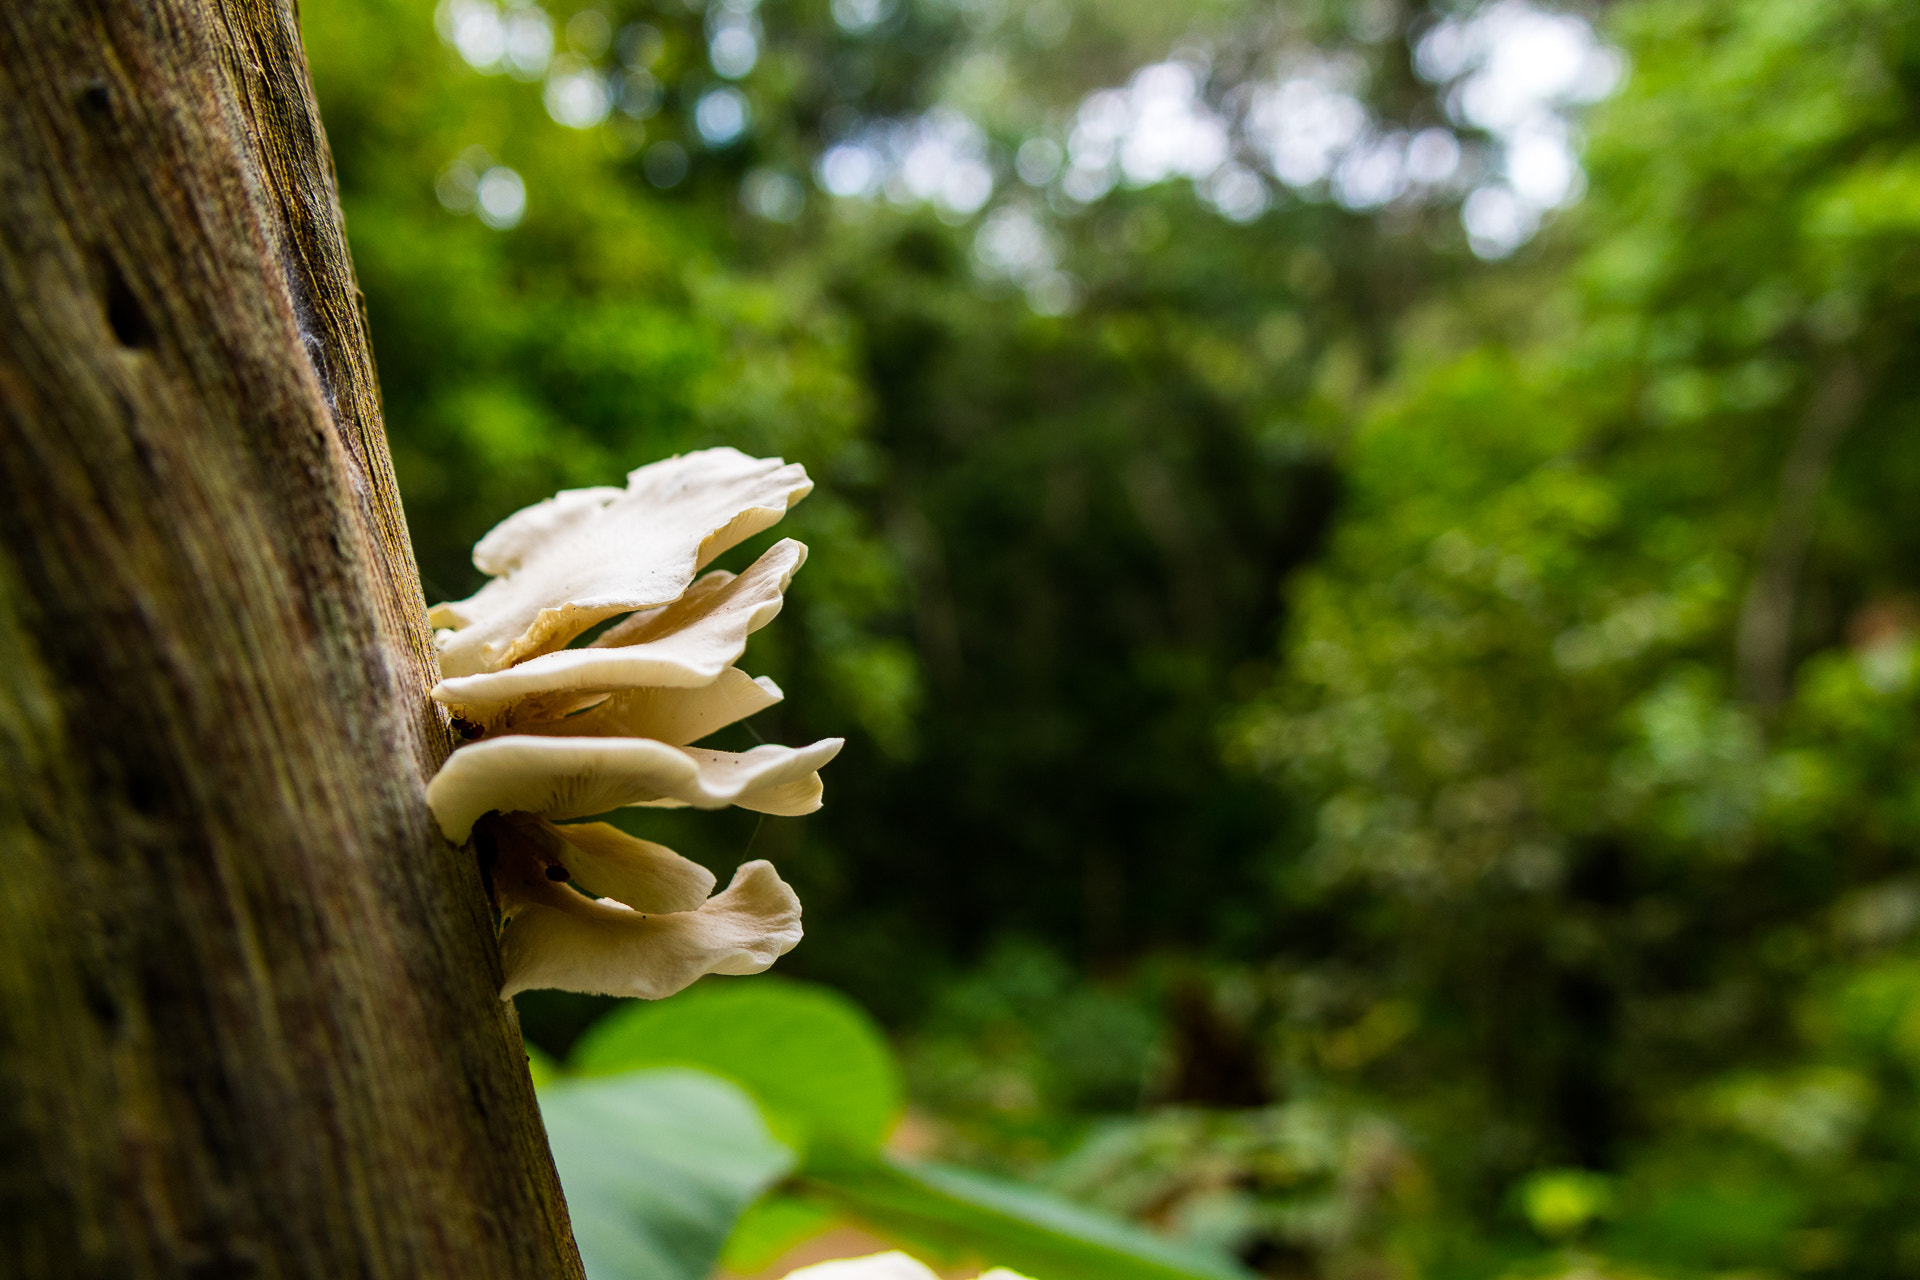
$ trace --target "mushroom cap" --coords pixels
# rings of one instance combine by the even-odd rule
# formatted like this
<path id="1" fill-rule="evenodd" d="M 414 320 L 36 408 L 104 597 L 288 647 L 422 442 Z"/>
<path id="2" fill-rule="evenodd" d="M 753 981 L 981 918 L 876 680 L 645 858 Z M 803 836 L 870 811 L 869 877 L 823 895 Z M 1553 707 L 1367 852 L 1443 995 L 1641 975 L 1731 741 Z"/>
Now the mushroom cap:
<path id="1" fill-rule="evenodd" d="M 515 570 L 528 555 L 578 521 L 589 517 L 600 508 L 621 496 L 625 490 L 611 486 L 596 486 L 577 490 L 565 490 L 509 516 L 498 524 L 475 545 L 472 555 L 474 565 L 489 576 L 502 576 Z"/>
<path id="2" fill-rule="evenodd" d="M 654 999 L 671 995 L 708 973 L 744 975 L 762 972 L 801 941 L 801 903 L 767 861 L 743 863 L 727 889 L 690 911 L 647 915 L 606 900 L 597 901 L 539 875 L 521 877 L 501 887 L 510 920 L 501 937 L 504 1000 L 523 990 L 545 988 Z"/>
<path id="3" fill-rule="evenodd" d="M 844 746 L 843 738 L 825 739 L 800 749 L 766 744 L 740 754 L 674 746 L 651 739 L 561 737 L 515 734 L 480 741 L 457 750 L 427 786 L 427 800 L 448 840 L 464 844 L 478 818 L 490 811 L 522 811 L 551 819 L 586 816 L 637 803 L 718 808 L 732 805 L 778 815 L 798 815 L 819 808 L 821 785 L 816 772 Z"/>
<path id="4" fill-rule="evenodd" d="M 823 802 L 823 785 L 818 772 L 844 747 L 844 738 L 830 738 L 799 748 L 763 743 L 741 754 L 694 746 L 679 748 L 699 766 L 698 782 L 706 800 L 674 796 L 636 803 L 655 806 L 716 808 L 731 805 L 775 816 L 801 816 L 818 810 Z"/>
<path id="5" fill-rule="evenodd" d="M 539 845 L 545 855 L 565 868 L 575 885 L 644 913 L 672 913 L 698 909 L 710 896 L 716 880 L 711 871 L 659 844 L 638 838 L 606 823 L 556 825 L 542 821 L 517 829 Z"/>
<path id="6" fill-rule="evenodd" d="M 638 612 L 615 625 L 592 642 L 593 648 L 623 648 L 653 642 L 690 628 L 704 628 L 718 639 L 755 632 L 774 620 L 783 605 L 785 591 L 808 557 L 807 545 L 789 537 L 773 544 L 738 576 L 717 570 L 696 581 L 681 598 L 656 609 Z"/>
<path id="7" fill-rule="evenodd" d="M 560 648 L 592 624 L 624 612 L 664 605 L 682 596 L 699 568 L 726 549 L 772 525 L 812 489 L 803 467 L 776 459 L 754 459 L 724 446 L 673 457 L 631 471 L 626 489 L 599 488 L 567 491 L 506 519 L 476 546 L 475 565 L 496 576 L 467 600 L 435 606 L 429 618 L 444 629 L 436 636 L 443 674 L 456 677 L 501 669 L 525 658 Z"/>
<path id="8" fill-rule="evenodd" d="M 785 1280 L 939 1280 L 937 1273 L 903 1252 L 894 1251 L 865 1257 L 833 1260 L 812 1265 L 789 1273 Z"/>
<path id="9" fill-rule="evenodd" d="M 512 732 L 552 736 L 648 738 L 678 746 L 694 742 L 722 728 L 758 713 L 782 699 L 782 691 L 769 677 L 751 678 L 738 669 L 729 667 L 713 683 L 697 688 L 640 688 L 613 693 L 589 709 L 559 718 L 526 724 L 512 723 Z"/>
<path id="10" fill-rule="evenodd" d="M 703 577 L 672 603 L 627 618 L 586 647 L 565 649 L 530 657 L 506 669 L 445 678 L 431 692 L 436 701 L 461 708 L 482 721 L 501 717 L 503 704 L 568 691 L 603 691 L 647 687 L 695 687 L 712 682 L 744 653 L 748 636 L 771 622 L 781 610 L 784 591 L 806 559 L 806 546 L 788 538 L 772 546 L 738 577 L 717 572 Z"/>

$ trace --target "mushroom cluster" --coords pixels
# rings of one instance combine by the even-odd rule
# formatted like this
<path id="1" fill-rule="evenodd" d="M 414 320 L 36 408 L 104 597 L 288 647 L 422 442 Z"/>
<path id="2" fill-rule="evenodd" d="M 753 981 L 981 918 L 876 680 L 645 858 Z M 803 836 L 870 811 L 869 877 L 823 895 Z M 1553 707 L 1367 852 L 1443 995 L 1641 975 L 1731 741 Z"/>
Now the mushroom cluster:
<path id="1" fill-rule="evenodd" d="M 750 634 L 772 621 L 807 548 L 791 538 L 776 543 L 741 574 L 699 571 L 724 551 L 776 523 L 812 486 L 801 466 L 715 448 L 667 459 L 630 472 L 627 485 L 567 491 L 510 516 L 475 545 L 474 562 L 491 579 L 471 598 L 432 609 L 442 678 L 432 697 L 449 707 L 464 739 L 428 787 L 429 805 L 448 840 L 475 842 L 489 862 L 502 918 L 503 998 L 534 987 L 661 999 L 708 973 L 761 973 L 801 939 L 800 903 L 767 861 L 747 862 L 718 895 L 713 875 L 695 862 L 608 824 L 564 822 L 626 806 L 742 808 L 779 816 L 809 813 L 821 806 L 820 770 L 843 745 L 836 737 L 798 748 L 764 744 L 738 754 L 690 745 L 780 700 L 779 687 L 736 668 Z M 620 618 L 587 644 L 571 647 L 589 628 Z"/>

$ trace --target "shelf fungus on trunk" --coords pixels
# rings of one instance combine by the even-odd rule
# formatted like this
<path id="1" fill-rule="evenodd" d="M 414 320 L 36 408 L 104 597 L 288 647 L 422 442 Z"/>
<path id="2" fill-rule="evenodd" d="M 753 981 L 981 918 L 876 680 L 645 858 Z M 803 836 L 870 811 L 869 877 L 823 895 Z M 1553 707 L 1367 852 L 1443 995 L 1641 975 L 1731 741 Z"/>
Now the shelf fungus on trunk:
<path id="1" fill-rule="evenodd" d="M 432 696 L 451 709 L 466 738 L 427 788 L 430 805 L 446 837 L 463 844 L 483 825 L 502 917 L 503 997 L 539 987 L 660 999 L 708 973 L 761 973 L 801 939 L 800 903 L 768 862 L 748 862 L 718 895 L 710 872 L 670 850 L 603 823 L 561 823 L 627 806 L 741 808 L 782 816 L 810 813 L 821 805 L 820 769 L 840 750 L 837 737 L 798 748 L 763 744 L 740 754 L 690 745 L 781 700 L 779 686 L 737 668 L 749 635 L 776 617 L 807 548 L 788 538 L 771 547 L 743 573 L 698 572 L 720 553 L 773 524 L 812 487 L 802 467 L 716 448 L 663 460 L 630 473 L 627 487 L 567 491 L 507 518 L 476 545 L 473 561 L 493 578 L 470 599 L 432 609 L 443 677 Z M 590 627 L 629 614 L 586 646 L 566 648 Z"/>

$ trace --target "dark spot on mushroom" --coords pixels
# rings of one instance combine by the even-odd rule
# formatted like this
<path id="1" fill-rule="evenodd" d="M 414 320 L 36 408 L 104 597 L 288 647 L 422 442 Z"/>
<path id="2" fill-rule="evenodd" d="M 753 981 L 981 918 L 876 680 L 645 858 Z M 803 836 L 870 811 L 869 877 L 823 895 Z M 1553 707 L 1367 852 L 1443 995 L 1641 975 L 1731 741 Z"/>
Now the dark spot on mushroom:
<path id="1" fill-rule="evenodd" d="M 555 864 L 547 866 L 545 873 L 547 880 L 559 882 L 565 882 L 571 880 L 571 874 L 565 866 Z"/>

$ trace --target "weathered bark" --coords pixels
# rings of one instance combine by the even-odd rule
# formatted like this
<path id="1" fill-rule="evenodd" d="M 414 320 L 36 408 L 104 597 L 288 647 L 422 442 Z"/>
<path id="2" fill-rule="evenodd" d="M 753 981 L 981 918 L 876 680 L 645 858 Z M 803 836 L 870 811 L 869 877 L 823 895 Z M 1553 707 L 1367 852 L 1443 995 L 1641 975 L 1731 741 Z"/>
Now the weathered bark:
<path id="1" fill-rule="evenodd" d="M 228 0 L 7 0 L 0 8 L 0 1021 L 0 1273 L 12 1278 L 557 1277 L 580 1274 L 509 1007 L 502 1005 L 489 910 L 477 867 L 437 836 L 422 789 L 449 741 L 426 695 L 434 667 L 330 171 L 290 4 Z"/>

